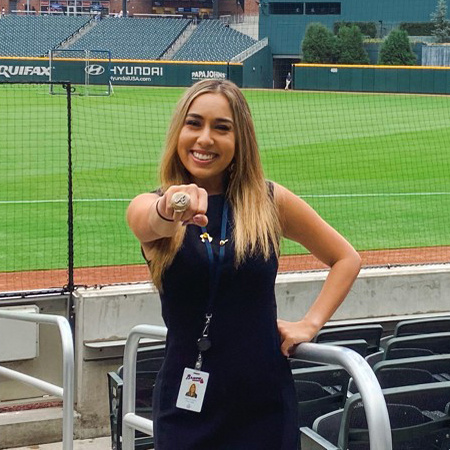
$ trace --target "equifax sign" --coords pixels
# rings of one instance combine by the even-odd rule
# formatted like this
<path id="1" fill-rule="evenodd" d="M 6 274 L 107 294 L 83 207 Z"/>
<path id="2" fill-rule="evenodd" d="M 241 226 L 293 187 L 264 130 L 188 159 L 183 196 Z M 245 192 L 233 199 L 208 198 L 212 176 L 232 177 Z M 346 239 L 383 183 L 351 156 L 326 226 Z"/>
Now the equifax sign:
<path id="1" fill-rule="evenodd" d="M 6 78 L 10 78 L 13 76 L 33 76 L 31 75 L 50 77 L 50 68 L 42 66 L 26 66 L 8 65 L 10 66 L 4 65 L 0 65 L 0 75 Z"/>

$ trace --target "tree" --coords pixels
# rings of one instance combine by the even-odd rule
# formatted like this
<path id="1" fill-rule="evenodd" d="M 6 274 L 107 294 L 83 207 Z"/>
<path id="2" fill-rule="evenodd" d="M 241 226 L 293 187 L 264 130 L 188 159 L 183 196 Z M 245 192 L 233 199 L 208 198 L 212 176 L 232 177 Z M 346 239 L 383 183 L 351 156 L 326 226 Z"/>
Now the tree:
<path id="1" fill-rule="evenodd" d="M 414 65 L 416 62 L 416 56 L 412 50 L 406 31 L 398 29 L 393 29 L 384 41 L 381 47 L 379 55 L 378 64 L 385 65 Z"/>
<path id="2" fill-rule="evenodd" d="M 446 0 L 438 0 L 437 6 L 435 11 L 431 15 L 431 21 L 433 24 L 434 28 L 431 34 L 436 37 L 436 42 L 443 43 L 450 42 L 450 20 L 447 19 L 447 4 Z"/>
<path id="3" fill-rule="evenodd" d="M 367 52 L 363 46 L 363 36 L 359 27 L 355 25 L 349 26 L 340 26 L 337 37 L 337 62 L 340 64 L 369 64 L 369 57 Z"/>
<path id="4" fill-rule="evenodd" d="M 327 27 L 320 23 L 310 23 L 307 28 L 302 43 L 302 47 L 303 61 L 309 63 L 331 63 L 335 62 L 336 56 L 336 39 L 332 32 Z"/>

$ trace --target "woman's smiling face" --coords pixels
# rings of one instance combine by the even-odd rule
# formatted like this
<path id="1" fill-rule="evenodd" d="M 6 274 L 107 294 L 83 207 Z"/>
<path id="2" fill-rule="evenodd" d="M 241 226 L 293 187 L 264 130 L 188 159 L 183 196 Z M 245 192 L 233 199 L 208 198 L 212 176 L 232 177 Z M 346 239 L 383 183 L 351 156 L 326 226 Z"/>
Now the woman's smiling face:
<path id="1" fill-rule="evenodd" d="M 183 165 L 191 175 L 193 182 L 207 190 L 209 194 L 221 193 L 223 189 L 223 182 L 226 170 L 234 158 L 235 152 L 235 128 L 232 111 L 229 102 L 223 94 L 215 93 L 207 93 L 201 95 L 194 100 L 190 106 L 178 139 L 177 153 Z"/>

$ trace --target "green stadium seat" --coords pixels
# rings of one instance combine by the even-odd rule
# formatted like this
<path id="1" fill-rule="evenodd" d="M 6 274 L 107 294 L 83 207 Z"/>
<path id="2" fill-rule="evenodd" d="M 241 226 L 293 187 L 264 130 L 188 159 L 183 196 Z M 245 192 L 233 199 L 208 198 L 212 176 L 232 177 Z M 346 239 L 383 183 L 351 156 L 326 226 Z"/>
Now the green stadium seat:
<path id="1" fill-rule="evenodd" d="M 91 19 L 90 17 L 46 16 L 24 16 L 6 15 L 0 22 L 0 56 L 47 56 L 49 51 L 56 47 L 87 24 Z"/>
<path id="2" fill-rule="evenodd" d="M 71 45 L 68 49 L 75 49 L 84 50 L 95 49 L 110 50 L 112 58 L 121 59 L 138 59 L 155 60 L 160 58 L 179 36 L 190 23 L 190 19 L 170 18 L 151 18 L 147 19 L 125 18 L 108 18 L 100 21 L 88 32 L 78 40 Z"/>
<path id="3" fill-rule="evenodd" d="M 190 37 L 172 58 L 179 61 L 228 61 L 257 42 L 250 37 L 230 28 L 220 21 L 216 20 L 202 20 Z"/>

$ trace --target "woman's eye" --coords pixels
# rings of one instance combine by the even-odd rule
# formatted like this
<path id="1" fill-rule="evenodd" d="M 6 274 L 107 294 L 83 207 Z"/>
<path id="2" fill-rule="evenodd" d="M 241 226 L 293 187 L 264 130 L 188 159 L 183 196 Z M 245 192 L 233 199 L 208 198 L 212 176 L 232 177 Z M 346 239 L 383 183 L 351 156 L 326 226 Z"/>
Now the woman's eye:
<path id="1" fill-rule="evenodd" d="M 230 127 L 226 125 L 217 125 L 219 126 L 215 127 L 221 131 L 230 131 Z"/>
<path id="2" fill-rule="evenodd" d="M 193 120 L 191 119 L 186 121 L 186 125 L 193 126 L 199 126 L 199 122 L 197 120 Z"/>

